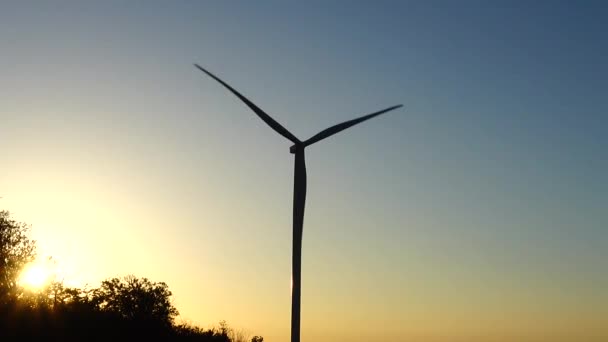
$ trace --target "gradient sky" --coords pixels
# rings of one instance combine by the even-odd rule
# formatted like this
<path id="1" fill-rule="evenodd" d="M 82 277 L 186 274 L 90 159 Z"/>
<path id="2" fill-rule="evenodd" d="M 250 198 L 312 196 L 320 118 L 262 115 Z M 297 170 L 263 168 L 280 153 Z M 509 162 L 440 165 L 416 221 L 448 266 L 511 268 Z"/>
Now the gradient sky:
<path id="1" fill-rule="evenodd" d="M 222 320 L 272 341 L 288 341 L 289 331 L 293 156 L 287 152 L 291 143 L 275 133 L 226 90 L 192 66 L 197 62 L 232 84 L 302 140 L 330 125 L 401 102 L 405 107 L 308 148 L 308 192 L 303 245 L 302 341 L 306 342 L 353 341 L 603 341 L 608 335 L 608 63 L 608 6 L 603 2 L 404 2 L 358 2 L 108 1 L 94 3 L 13 1 L 0 4 L 0 197 L 0 208 L 10 210 L 15 219 L 30 223 L 40 256 L 53 256 L 68 284 L 97 286 L 102 279 L 131 273 L 169 284 L 182 319 L 208 327 Z"/>

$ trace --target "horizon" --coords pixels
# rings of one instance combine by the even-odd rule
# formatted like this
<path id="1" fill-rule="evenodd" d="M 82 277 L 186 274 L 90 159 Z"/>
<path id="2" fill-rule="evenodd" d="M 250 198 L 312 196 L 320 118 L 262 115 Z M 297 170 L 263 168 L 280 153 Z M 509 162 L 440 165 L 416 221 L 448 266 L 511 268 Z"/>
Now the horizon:
<path id="1" fill-rule="evenodd" d="M 90 4 L 66 1 L 52 4 L 6 3 L 0 16 L 0 39 L 3 43 L 0 126 L 0 153 L 6 165 L 0 169 L 0 210 L 9 210 L 14 220 L 32 225 L 31 238 L 37 241 L 39 264 L 52 257 L 54 270 L 69 286 L 93 286 L 108 278 L 130 274 L 168 283 L 181 319 L 207 327 L 223 320 L 270 341 L 289 340 L 293 175 L 292 143 L 275 133 L 236 97 L 192 65 L 199 64 L 235 88 L 301 140 L 332 125 L 401 103 L 403 107 L 306 148 L 308 187 L 303 237 L 301 337 L 303 342 L 388 340 L 395 341 L 599 341 L 608 336 L 608 221 L 605 214 L 608 191 L 608 105 L 605 101 L 607 6 L 600 2 L 485 3 L 481 2 L 382 2 L 374 4 L 247 2 L 109 2 Z M 40 269 L 28 275 L 31 283 L 41 282 Z"/>

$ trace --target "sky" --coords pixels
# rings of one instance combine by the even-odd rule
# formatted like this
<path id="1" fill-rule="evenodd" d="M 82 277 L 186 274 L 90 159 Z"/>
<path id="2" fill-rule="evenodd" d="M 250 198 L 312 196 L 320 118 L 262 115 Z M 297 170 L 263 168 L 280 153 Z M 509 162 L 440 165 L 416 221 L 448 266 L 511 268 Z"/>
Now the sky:
<path id="1" fill-rule="evenodd" d="M 289 339 L 293 160 L 289 142 L 270 129 L 230 93 L 192 66 L 197 62 L 239 90 L 302 140 L 331 125 L 399 103 L 405 106 L 307 148 L 308 190 L 303 242 L 302 341 L 490 341 L 604 341 L 608 334 L 608 136 L 607 6 L 604 2 L 444 1 L 305 2 L 259 1 L 129 1 L 80 2 L 4 1 L 0 11 L 0 209 L 9 210 L 14 219 L 31 224 L 40 258 L 51 257 L 67 285 L 96 287 L 102 279 L 130 274 L 168 283 L 182 320 L 209 327 L 221 320 L 272 342 Z"/>

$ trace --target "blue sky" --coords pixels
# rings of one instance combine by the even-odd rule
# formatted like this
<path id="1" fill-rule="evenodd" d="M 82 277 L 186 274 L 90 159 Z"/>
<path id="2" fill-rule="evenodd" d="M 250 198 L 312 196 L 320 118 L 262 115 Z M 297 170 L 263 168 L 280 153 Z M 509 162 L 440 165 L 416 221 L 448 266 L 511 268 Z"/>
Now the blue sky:
<path id="1" fill-rule="evenodd" d="M 601 2 L 344 2 L 111 2 L 96 3 L 3 2 L 0 23 L 2 54 L 0 93 L 0 152 L 6 164 L 0 171 L 1 206 L 32 226 L 42 254 L 56 256 L 82 284 L 129 272 L 168 282 L 175 296 L 183 317 L 206 325 L 224 319 L 276 341 L 288 337 L 290 226 L 293 161 L 288 142 L 270 130 L 231 94 L 192 66 L 197 62 L 230 83 L 303 140 L 332 124 L 402 102 L 405 107 L 310 147 L 307 153 L 309 185 L 303 248 L 303 340 L 350 340 L 378 335 L 372 326 L 389 322 L 385 337 L 400 341 L 418 337 L 429 341 L 500 340 L 501 336 L 542 336 L 553 341 L 605 336 L 607 268 L 608 138 L 607 70 L 607 6 Z M 518 317 L 505 323 L 500 317 Z"/>

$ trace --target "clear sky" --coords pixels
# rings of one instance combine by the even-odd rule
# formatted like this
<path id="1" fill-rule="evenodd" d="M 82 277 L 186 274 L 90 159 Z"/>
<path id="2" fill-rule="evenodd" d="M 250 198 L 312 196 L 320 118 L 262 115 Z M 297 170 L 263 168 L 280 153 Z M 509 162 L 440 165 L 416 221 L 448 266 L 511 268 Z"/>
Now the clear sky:
<path id="1" fill-rule="evenodd" d="M 287 151 L 291 143 L 275 133 L 226 90 L 192 66 L 197 62 L 232 84 L 302 140 L 332 124 L 403 102 L 404 108 L 346 131 L 307 149 L 308 191 L 303 247 L 302 337 L 304 342 L 355 341 L 520 341 L 524 342 L 603 341 L 608 335 L 608 63 L 608 6 L 603 2 L 475 2 L 337 1 L 333 2 L 173 1 L 34 2 L 16 1 L 0 4 L 0 208 L 10 210 L 15 219 L 30 223 L 41 256 L 53 256 L 67 283 L 98 285 L 102 279 L 131 273 L 169 284 L 182 319 L 208 326 L 222 320 L 272 341 L 287 341 L 289 334 L 293 156 Z"/>

